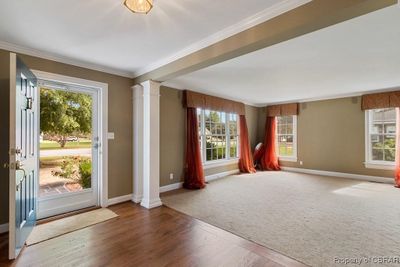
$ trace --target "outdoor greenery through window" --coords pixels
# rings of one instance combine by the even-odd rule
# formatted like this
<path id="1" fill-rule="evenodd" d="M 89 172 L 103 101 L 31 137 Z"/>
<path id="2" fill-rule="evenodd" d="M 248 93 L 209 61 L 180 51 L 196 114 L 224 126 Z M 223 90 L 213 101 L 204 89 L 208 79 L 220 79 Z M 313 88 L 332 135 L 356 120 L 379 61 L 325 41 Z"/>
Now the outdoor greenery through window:
<path id="1" fill-rule="evenodd" d="M 238 115 L 223 112 L 206 110 L 202 109 L 197 109 L 198 120 L 199 124 L 199 135 L 203 162 L 208 162 L 213 161 L 230 159 L 238 157 L 238 143 L 239 139 L 238 126 Z"/>
<path id="2" fill-rule="evenodd" d="M 276 135 L 277 145 L 278 156 L 281 157 L 295 158 L 297 156 L 296 153 L 296 116 L 277 116 L 277 131 Z"/>
<path id="3" fill-rule="evenodd" d="M 376 109 L 368 111 L 369 131 L 369 161 L 390 162 L 395 162 L 395 150 L 396 128 L 396 112 L 394 108 L 387 108 L 385 109 Z"/>
<path id="4" fill-rule="evenodd" d="M 41 197 L 79 191 L 91 188 L 92 168 L 92 113 L 93 101 L 92 96 L 84 93 L 67 91 L 41 87 L 40 92 L 40 167 L 39 181 L 40 185 L 39 196 Z"/>

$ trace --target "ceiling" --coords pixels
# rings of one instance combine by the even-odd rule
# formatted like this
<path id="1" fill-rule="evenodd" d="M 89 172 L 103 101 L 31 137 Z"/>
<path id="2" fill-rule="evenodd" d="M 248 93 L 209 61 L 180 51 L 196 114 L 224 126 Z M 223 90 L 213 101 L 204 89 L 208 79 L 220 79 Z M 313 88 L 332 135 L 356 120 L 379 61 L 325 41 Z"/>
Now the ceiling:
<path id="1" fill-rule="evenodd" d="M 319 99 L 353 95 L 368 91 L 383 90 L 400 86 L 400 6 L 392 6 L 294 39 L 182 76 L 164 83 L 165 85 L 181 89 L 189 89 L 244 102 L 255 105 L 263 105 L 271 103 Z"/>
<path id="2" fill-rule="evenodd" d="M 307 1 L 301 0 L 257 0 L 235 1 L 233 5 L 231 0 L 176 0 L 172 1 L 156 0 L 154 9 L 147 15 L 132 14 L 123 4 L 123 0 L 50 0 L 2 0 L 0 4 L 0 48 L 29 48 L 24 50 L 39 55 L 41 51 L 55 58 L 73 60 L 80 65 L 86 63 L 105 68 L 111 72 L 133 77 L 149 70 L 149 66 L 156 68 L 186 51 L 191 52 L 189 48 L 200 41 L 204 45 L 211 45 L 203 39 L 229 28 L 231 34 L 236 30 L 231 26 L 236 24 L 239 28 L 245 25 L 251 27 L 254 22 L 260 23 L 265 14 L 286 8 L 291 9 Z"/>

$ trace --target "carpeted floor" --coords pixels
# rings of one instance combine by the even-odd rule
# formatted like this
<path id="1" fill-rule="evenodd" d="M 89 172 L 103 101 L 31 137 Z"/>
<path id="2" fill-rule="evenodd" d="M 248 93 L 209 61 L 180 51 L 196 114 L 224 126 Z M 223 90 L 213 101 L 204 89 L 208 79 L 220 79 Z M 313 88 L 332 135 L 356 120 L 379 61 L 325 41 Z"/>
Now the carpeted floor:
<path id="1" fill-rule="evenodd" d="M 286 172 L 260 172 L 253 175 L 235 175 L 211 182 L 206 189 L 197 191 L 179 190 L 163 196 L 162 201 L 167 206 L 236 234 L 312 266 L 344 266 L 338 261 L 347 258 L 351 260 L 360 259 L 366 257 L 400 257 L 400 190 L 390 185 L 338 178 Z M 399 266 L 399 264 L 379 264 L 379 266 Z M 369 266 L 376 266 L 376 263 L 370 263 Z"/>

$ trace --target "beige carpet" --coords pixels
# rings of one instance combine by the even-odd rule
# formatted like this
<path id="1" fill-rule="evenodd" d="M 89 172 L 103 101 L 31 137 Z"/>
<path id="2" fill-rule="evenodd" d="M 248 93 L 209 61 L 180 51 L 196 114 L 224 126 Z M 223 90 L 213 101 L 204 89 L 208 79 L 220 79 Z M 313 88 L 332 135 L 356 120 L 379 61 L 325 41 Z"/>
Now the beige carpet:
<path id="1" fill-rule="evenodd" d="M 253 175 L 236 175 L 211 182 L 205 190 L 194 191 L 180 190 L 175 193 L 163 196 L 162 200 L 165 205 L 199 219 L 229 231 L 312 266 L 345 266 L 335 262 L 335 258 L 356 258 L 382 256 L 387 257 L 400 257 L 400 189 L 396 189 L 392 185 L 337 178 L 285 172 L 261 172 Z M 378 266 L 399 266 L 399 264 L 381 264 Z M 367 264 L 372 267 L 378 264 Z"/>
<path id="2" fill-rule="evenodd" d="M 80 229 L 96 224 L 109 220 L 119 216 L 110 210 L 105 208 L 102 208 L 72 216 L 57 220 L 47 223 L 35 226 L 27 241 L 26 240 L 26 245 L 28 246 L 42 242 Z"/>

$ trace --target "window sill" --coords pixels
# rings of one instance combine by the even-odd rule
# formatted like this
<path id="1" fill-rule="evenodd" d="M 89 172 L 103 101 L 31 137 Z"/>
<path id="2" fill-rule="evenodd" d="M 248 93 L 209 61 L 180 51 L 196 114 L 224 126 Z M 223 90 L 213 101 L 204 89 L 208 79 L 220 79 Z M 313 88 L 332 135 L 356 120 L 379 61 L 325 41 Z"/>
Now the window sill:
<path id="1" fill-rule="evenodd" d="M 395 168 L 395 164 L 390 162 L 365 162 L 364 164 L 366 168 L 374 169 L 389 170 L 394 170 Z"/>
<path id="2" fill-rule="evenodd" d="M 298 161 L 297 157 L 278 157 L 279 159 L 279 161 L 290 162 L 296 162 Z"/>
<path id="3" fill-rule="evenodd" d="M 236 158 L 234 159 L 224 160 L 220 160 L 203 163 L 203 169 L 209 169 L 217 167 L 227 166 L 229 165 L 238 164 L 239 160 L 240 159 Z"/>

